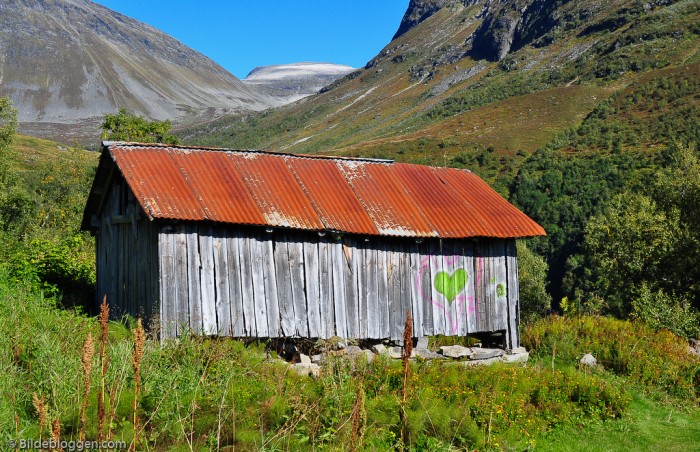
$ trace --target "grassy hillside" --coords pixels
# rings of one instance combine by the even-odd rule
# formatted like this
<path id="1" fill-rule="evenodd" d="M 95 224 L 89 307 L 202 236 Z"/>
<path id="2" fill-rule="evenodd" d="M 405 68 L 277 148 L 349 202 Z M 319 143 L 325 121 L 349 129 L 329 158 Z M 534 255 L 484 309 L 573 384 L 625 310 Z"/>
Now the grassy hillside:
<path id="1" fill-rule="evenodd" d="M 657 333 L 642 324 L 598 318 L 545 319 L 525 328 L 523 337 L 533 356 L 528 366 L 512 365 L 472 368 L 448 362 L 416 360 L 409 365 L 405 422 L 400 418 L 403 372 L 400 360 L 377 357 L 370 363 L 331 355 L 317 379 L 295 374 L 284 361 L 266 355 L 263 343 L 189 337 L 163 344 L 149 340 L 136 348 L 135 322 L 106 323 L 57 308 L 54 302 L 14 284 L 0 268 L 0 390 L 0 434 L 4 440 L 57 437 L 67 440 L 106 438 L 131 444 L 136 434 L 137 450 L 294 450 L 306 449 L 388 451 L 403 447 L 402 431 L 406 432 L 407 450 L 558 450 L 562 448 L 614 450 L 696 450 L 699 432 L 700 359 L 685 352 L 686 342 L 668 333 Z M 591 351 L 599 357 L 600 366 L 590 368 L 576 365 L 582 354 Z M 321 342 L 318 350 L 329 349 Z M 136 375 L 142 384 L 136 389 Z"/>
<path id="2" fill-rule="evenodd" d="M 282 108 L 250 116 L 236 116 L 179 132 L 186 142 L 222 146 L 375 157 L 473 170 L 547 229 L 548 237 L 534 241 L 532 247 L 549 263 L 548 288 L 557 308 L 566 303 L 591 312 L 636 315 L 630 305 L 658 296 L 671 301 L 664 318 L 681 317 L 687 303 L 700 313 L 700 286 L 687 280 L 700 278 L 695 269 L 700 263 L 700 248 L 695 245 L 699 228 L 696 169 L 700 139 L 700 4 L 693 0 L 647 2 L 620 0 L 604 3 L 589 1 L 436 2 L 413 0 L 408 11 L 436 11 L 426 19 L 408 27 L 362 69 L 330 85 L 319 94 Z M 678 244 L 665 246 L 658 259 L 638 264 L 626 289 L 608 280 L 615 272 L 601 273 L 595 264 L 605 262 L 621 271 L 628 253 L 660 251 L 644 245 L 643 238 L 662 225 Z M 636 221 L 639 228 L 634 239 L 621 231 L 602 242 L 593 226 L 616 220 L 618 215 L 626 216 L 620 223 Z M 617 240 L 634 244 L 609 259 Z M 681 198 L 669 191 L 668 178 L 675 179 Z M 697 325 L 684 334 L 700 331 L 700 314 L 690 316 Z M 636 206 L 624 213 L 612 204 Z M 681 157 L 685 148 L 696 156 Z"/>
<path id="3" fill-rule="evenodd" d="M 10 264 L 11 276 L 28 287 L 41 288 L 49 294 L 61 295 L 66 304 L 87 306 L 91 303 L 84 297 L 92 295 L 92 286 L 94 279 L 94 242 L 90 236 L 79 231 L 82 214 L 98 160 L 98 154 L 23 135 L 17 135 L 12 145 L 3 152 L 3 166 L 0 181 L 0 235 L 5 245 L 0 252 L 0 260 Z"/>
<path id="4" fill-rule="evenodd" d="M 665 80 L 670 73 L 684 74 L 692 87 L 698 80 L 698 27 L 700 12 L 695 1 L 660 2 L 645 7 L 643 2 L 617 0 L 602 6 L 592 2 L 543 2 L 543 11 L 534 11 L 535 20 L 545 20 L 539 14 L 558 18 L 543 35 L 513 47 L 500 62 L 478 59 L 472 45 L 490 14 L 497 18 L 504 13 L 498 9 L 484 13 L 481 2 L 465 8 L 458 2 L 442 9 L 390 43 L 364 68 L 327 87 L 323 93 L 290 106 L 256 115 L 223 119 L 199 128 L 179 131 L 188 143 L 307 152 L 339 153 L 390 156 L 401 160 L 428 159 L 438 163 L 445 153 L 450 157 L 466 150 L 492 147 L 505 155 L 520 150 L 531 152 L 545 145 L 560 133 L 577 126 L 597 108 L 623 98 L 638 86 Z M 621 119 L 645 127 L 659 118 L 636 109 Z M 649 143 L 653 137 L 644 136 L 635 144 L 639 147 Z M 692 104 L 698 102 L 691 91 L 687 100 Z"/>

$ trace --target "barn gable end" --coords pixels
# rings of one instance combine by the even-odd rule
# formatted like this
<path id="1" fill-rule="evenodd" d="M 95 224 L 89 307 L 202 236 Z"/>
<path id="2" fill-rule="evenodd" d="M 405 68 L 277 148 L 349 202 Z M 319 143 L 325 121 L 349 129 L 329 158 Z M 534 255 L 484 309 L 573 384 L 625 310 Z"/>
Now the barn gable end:
<path id="1" fill-rule="evenodd" d="M 232 151 L 106 142 L 82 225 L 97 234 L 98 299 L 105 295 L 115 311 L 148 318 L 165 339 L 190 331 L 200 334 L 242 337 L 304 337 L 401 338 L 406 312 L 411 311 L 415 336 L 503 332 L 509 348 L 518 347 L 518 280 L 514 238 L 545 234 L 541 227 L 514 208 L 473 174 L 462 170 L 435 168 L 373 160 L 312 157 L 245 151 Z"/>

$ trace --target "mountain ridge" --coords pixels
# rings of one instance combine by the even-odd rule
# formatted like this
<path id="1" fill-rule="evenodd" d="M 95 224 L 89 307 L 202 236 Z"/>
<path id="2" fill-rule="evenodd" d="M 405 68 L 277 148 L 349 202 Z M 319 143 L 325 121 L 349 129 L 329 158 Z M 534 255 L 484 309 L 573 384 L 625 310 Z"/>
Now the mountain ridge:
<path id="1" fill-rule="evenodd" d="M 66 142 L 71 136 L 62 136 L 74 125 L 73 137 L 84 137 L 98 133 L 100 118 L 106 113 L 113 113 L 119 108 L 125 108 L 151 119 L 169 119 L 182 122 L 199 117 L 211 118 L 224 113 L 263 110 L 273 105 L 273 100 L 252 90 L 218 64 L 157 29 L 87 0 L 8 0 L 0 6 L 0 95 L 10 97 L 19 112 L 20 130 Z"/>
<path id="2" fill-rule="evenodd" d="M 182 137 L 197 144 L 284 150 L 294 152 L 356 154 L 443 164 L 458 155 L 493 148 L 500 154 L 529 153 L 576 127 L 603 102 L 643 76 L 662 77 L 662 68 L 690 67 L 699 60 L 700 5 L 688 0 L 647 2 L 618 0 L 605 5 L 592 1 L 519 0 L 511 2 L 413 0 L 394 39 L 361 69 L 349 74 L 298 103 L 243 118 L 225 118 L 196 129 L 182 129 Z M 507 99 L 538 107 L 509 109 Z M 698 102 L 690 95 L 683 102 L 693 107 Z M 500 123 L 507 127 L 503 133 L 496 133 Z M 508 124 L 523 124 L 510 130 Z M 572 96 L 570 101 L 559 93 Z"/>

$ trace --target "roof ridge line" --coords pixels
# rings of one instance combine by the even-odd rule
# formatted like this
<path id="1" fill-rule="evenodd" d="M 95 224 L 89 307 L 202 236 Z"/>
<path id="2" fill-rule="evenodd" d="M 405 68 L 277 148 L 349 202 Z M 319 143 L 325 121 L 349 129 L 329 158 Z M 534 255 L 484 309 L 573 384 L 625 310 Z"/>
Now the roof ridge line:
<path id="1" fill-rule="evenodd" d="M 309 154 L 302 154 L 278 151 L 270 151 L 255 149 L 240 149 L 181 145 L 158 143 L 149 143 L 122 141 L 102 141 L 102 147 L 119 146 L 142 147 L 148 147 L 165 149 L 168 148 L 188 150 L 192 151 L 217 152 L 230 152 L 249 153 L 280 156 L 285 156 L 295 158 L 302 158 L 332 160 L 349 161 L 378 163 L 396 163 L 395 159 L 384 159 L 364 157 L 331 156 L 327 155 Z"/>

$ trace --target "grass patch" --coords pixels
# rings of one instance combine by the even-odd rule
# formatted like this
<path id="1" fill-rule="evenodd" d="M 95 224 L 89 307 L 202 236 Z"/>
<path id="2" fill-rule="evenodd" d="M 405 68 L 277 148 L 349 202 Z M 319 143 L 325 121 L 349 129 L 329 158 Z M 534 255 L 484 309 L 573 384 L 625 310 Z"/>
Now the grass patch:
<path id="1" fill-rule="evenodd" d="M 655 331 L 640 321 L 623 321 L 612 318 L 587 316 L 573 317 L 561 317 L 553 316 L 535 322 L 525 329 L 522 340 L 524 345 L 533 350 L 533 354 L 539 359 L 557 361 L 566 365 L 574 365 L 586 353 L 591 353 L 605 369 L 651 391 L 661 390 L 666 396 L 693 404 L 697 404 L 700 393 L 700 358 L 688 352 L 688 342 L 666 330 Z"/>
<path id="2" fill-rule="evenodd" d="M 680 410 L 672 406 L 656 403 L 637 391 L 631 391 L 632 399 L 630 408 L 624 419 L 605 423 L 593 423 L 560 429 L 545 436 L 537 445 L 537 450 L 546 451 L 575 451 L 587 452 L 621 450 L 650 451 L 700 451 L 698 440 L 700 436 L 700 412 Z"/>

